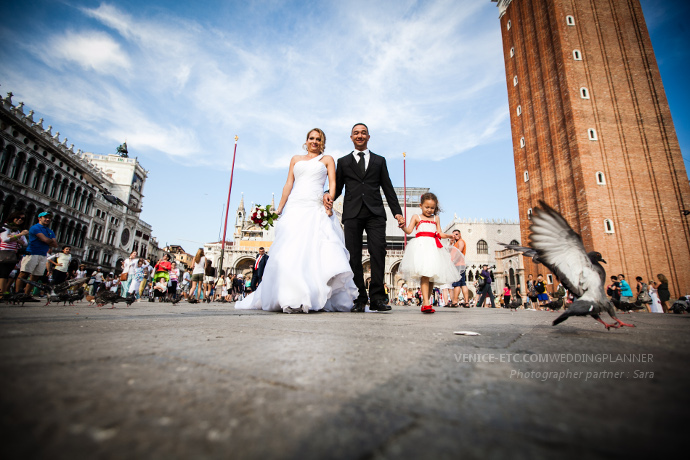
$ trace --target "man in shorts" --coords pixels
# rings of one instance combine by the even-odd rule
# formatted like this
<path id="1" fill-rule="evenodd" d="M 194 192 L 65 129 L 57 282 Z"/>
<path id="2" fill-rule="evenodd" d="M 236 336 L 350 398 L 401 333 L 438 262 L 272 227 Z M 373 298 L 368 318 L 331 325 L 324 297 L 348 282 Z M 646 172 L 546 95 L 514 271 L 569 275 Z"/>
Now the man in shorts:
<path id="1" fill-rule="evenodd" d="M 463 296 L 463 306 L 469 306 L 469 290 L 466 284 L 466 271 L 463 271 L 459 280 L 451 284 L 453 287 L 452 299 L 449 307 L 458 307 L 458 300 L 460 291 L 462 290 Z M 465 256 L 466 254 L 466 243 L 461 237 L 461 232 L 458 230 L 453 230 L 453 238 L 452 245 L 456 248 Z"/>
<path id="2" fill-rule="evenodd" d="M 44 275 L 46 269 L 47 259 L 47 253 L 51 247 L 57 248 L 58 244 L 54 232 L 48 227 L 52 220 L 52 214 L 49 212 L 41 212 L 38 217 L 38 223 L 32 226 L 29 230 L 29 244 L 27 248 L 28 255 L 23 258 L 21 263 L 20 272 L 15 287 L 15 291 L 19 292 L 22 283 L 26 285 L 24 289 L 25 294 L 29 294 L 32 286 L 22 280 L 30 276 L 30 280 L 35 281 Z"/>

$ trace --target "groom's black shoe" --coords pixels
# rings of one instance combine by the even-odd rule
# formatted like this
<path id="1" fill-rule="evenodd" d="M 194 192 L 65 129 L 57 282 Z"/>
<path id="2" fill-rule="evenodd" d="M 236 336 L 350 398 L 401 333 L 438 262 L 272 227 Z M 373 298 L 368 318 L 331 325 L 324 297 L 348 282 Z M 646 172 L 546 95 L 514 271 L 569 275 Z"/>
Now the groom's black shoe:
<path id="1" fill-rule="evenodd" d="M 355 302 L 353 307 L 351 310 L 351 312 L 365 312 L 365 303 Z"/>
<path id="2" fill-rule="evenodd" d="M 392 307 L 381 300 L 377 301 L 374 301 L 370 306 L 370 310 L 382 312 L 389 311 L 393 308 Z"/>

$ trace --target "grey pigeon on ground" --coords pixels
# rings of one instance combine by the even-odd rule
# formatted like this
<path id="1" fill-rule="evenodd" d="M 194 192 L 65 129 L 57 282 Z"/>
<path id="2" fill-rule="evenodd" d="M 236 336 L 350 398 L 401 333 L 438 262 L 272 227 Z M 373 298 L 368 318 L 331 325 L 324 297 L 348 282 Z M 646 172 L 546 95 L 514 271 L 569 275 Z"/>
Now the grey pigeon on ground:
<path id="1" fill-rule="evenodd" d="M 641 302 L 636 302 L 634 303 L 612 299 L 612 302 L 617 309 L 630 314 L 633 310 L 643 310 L 646 308 L 641 305 Z"/>
<path id="2" fill-rule="evenodd" d="M 608 331 L 611 327 L 618 328 L 622 326 L 634 327 L 634 325 L 624 323 L 616 317 L 613 305 L 608 298 L 605 291 L 606 273 L 600 262 L 606 263 L 599 251 L 586 252 L 582 239 L 559 213 L 541 200 L 532 215 L 530 247 L 535 250 L 541 263 L 554 273 L 562 283 L 576 298 L 566 311 L 553 321 L 554 326 L 573 316 L 590 316 L 604 325 Z M 617 322 L 609 325 L 599 317 L 604 311 Z"/>
<path id="3" fill-rule="evenodd" d="M 101 307 L 108 303 L 112 305 L 110 308 L 115 308 L 114 304 L 120 302 L 126 302 L 127 299 L 114 292 L 108 290 L 104 290 L 97 294 L 95 298 L 95 301 L 98 307 Z"/>

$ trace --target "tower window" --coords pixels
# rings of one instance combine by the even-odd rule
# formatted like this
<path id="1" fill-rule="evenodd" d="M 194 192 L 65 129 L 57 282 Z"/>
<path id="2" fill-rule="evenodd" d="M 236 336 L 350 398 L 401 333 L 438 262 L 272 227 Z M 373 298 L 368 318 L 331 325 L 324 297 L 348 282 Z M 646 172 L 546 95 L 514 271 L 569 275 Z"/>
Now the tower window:
<path id="1" fill-rule="evenodd" d="M 579 61 L 583 60 L 582 59 L 582 55 L 580 51 L 576 49 L 577 50 L 573 50 L 573 59 Z"/>
<path id="2" fill-rule="evenodd" d="M 574 26 L 575 24 L 575 20 L 573 16 L 569 15 L 567 16 L 566 17 L 566 24 L 569 26 Z"/>
<path id="3" fill-rule="evenodd" d="M 521 137 L 520 142 L 520 147 L 523 148 L 525 147 L 525 138 L 523 137 Z"/>
<path id="4" fill-rule="evenodd" d="M 515 87 L 518 83 L 518 77 L 516 76 L 515 75 L 513 81 Z"/>
<path id="5" fill-rule="evenodd" d="M 594 128 L 590 128 L 589 130 L 588 128 L 588 136 L 590 140 L 598 140 L 597 134 L 595 129 Z"/>
<path id="6" fill-rule="evenodd" d="M 599 185 L 605 185 L 606 183 L 604 173 L 599 171 L 600 172 L 596 172 L 596 183 Z"/>
<path id="7" fill-rule="evenodd" d="M 553 284 L 553 275 L 551 274 L 547 274 L 546 279 L 547 277 L 547 284 Z"/>
<path id="8" fill-rule="evenodd" d="M 479 240 L 477 243 L 477 254 L 488 254 L 488 246 L 487 242 L 483 240 Z"/>
<path id="9" fill-rule="evenodd" d="M 524 171 L 523 175 L 524 179 L 524 182 L 528 182 L 529 180 L 529 175 L 528 171 Z"/>
<path id="10" fill-rule="evenodd" d="M 510 30 L 511 28 L 511 20 L 508 20 L 507 23 L 507 30 Z"/>
<path id="11" fill-rule="evenodd" d="M 518 105 L 516 111 L 518 116 L 520 116 L 522 112 L 522 110 L 521 105 Z"/>
<path id="12" fill-rule="evenodd" d="M 527 211 L 527 215 L 528 219 L 530 219 L 531 221 L 532 215 L 532 208 L 529 208 Z"/>
<path id="13" fill-rule="evenodd" d="M 510 57 L 512 58 L 514 56 L 515 52 L 515 50 L 513 46 L 510 50 Z"/>
<path id="14" fill-rule="evenodd" d="M 611 234 L 615 233 L 614 230 L 613 222 L 609 219 L 605 219 L 604 222 L 604 226 L 605 232 Z"/>
<path id="15" fill-rule="evenodd" d="M 589 92 L 587 88 L 583 87 L 580 90 L 580 92 L 581 98 L 585 99 L 589 99 Z"/>

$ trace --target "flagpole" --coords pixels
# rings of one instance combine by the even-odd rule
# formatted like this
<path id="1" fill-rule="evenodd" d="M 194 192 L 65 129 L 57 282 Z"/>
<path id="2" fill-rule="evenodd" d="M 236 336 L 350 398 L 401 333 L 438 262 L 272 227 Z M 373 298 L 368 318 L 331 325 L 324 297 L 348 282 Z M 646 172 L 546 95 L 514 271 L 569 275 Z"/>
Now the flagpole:
<path id="1" fill-rule="evenodd" d="M 219 264 L 219 274 L 223 267 L 225 244 L 226 236 L 229 205 L 231 194 L 233 179 L 236 154 L 238 137 L 236 134 L 235 141 L 233 157 L 229 187 L 228 196 L 226 205 L 225 218 L 221 251 L 221 256 Z"/>
<path id="2" fill-rule="evenodd" d="M 406 211 L 407 207 L 406 183 L 406 152 L 403 152 L 403 159 L 404 181 L 404 213 L 405 225 L 407 225 Z M 404 246 L 406 249 L 407 241 L 407 233 L 405 233 L 404 236 Z"/>

